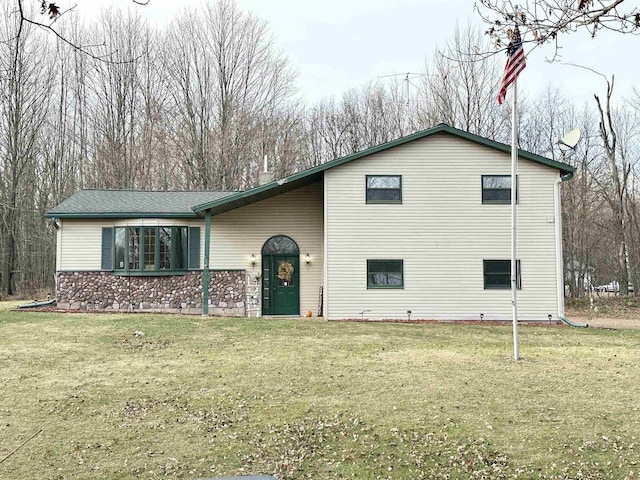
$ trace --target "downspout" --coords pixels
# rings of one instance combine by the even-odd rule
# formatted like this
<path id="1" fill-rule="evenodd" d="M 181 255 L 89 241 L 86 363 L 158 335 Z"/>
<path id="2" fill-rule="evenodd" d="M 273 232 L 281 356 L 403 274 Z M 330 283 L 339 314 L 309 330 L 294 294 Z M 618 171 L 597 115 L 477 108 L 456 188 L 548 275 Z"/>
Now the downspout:
<path id="1" fill-rule="evenodd" d="M 209 303 L 209 294 L 208 290 L 210 273 L 209 270 L 210 240 L 211 218 L 211 211 L 206 209 L 205 216 L 205 231 L 204 254 L 203 279 L 202 284 L 203 291 L 202 302 L 202 315 L 206 317 L 209 313 L 208 305 Z"/>
<path id="2" fill-rule="evenodd" d="M 61 250 L 61 224 L 59 219 L 55 217 L 52 218 L 52 223 L 56 232 L 56 262 L 54 276 L 54 289 L 56 300 L 59 294 L 58 283 L 58 272 L 60 272 Z"/>
<path id="3" fill-rule="evenodd" d="M 557 303 L 558 318 L 565 323 L 573 327 L 587 328 L 588 324 L 573 322 L 565 316 L 564 305 L 564 283 L 562 239 L 561 195 L 560 184 L 573 178 L 573 171 L 564 175 L 560 175 L 554 182 L 555 230 L 556 248 L 557 293 Z"/>

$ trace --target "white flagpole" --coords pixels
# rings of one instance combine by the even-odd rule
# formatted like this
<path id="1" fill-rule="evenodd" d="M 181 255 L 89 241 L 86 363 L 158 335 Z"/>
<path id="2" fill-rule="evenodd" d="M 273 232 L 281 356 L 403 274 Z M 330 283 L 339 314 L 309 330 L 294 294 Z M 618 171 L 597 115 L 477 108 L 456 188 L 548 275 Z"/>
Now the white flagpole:
<path id="1" fill-rule="evenodd" d="M 517 266 L 516 243 L 516 219 L 517 181 L 518 140 L 517 109 L 517 79 L 513 81 L 512 111 L 512 123 L 511 155 L 511 226 L 512 230 L 511 235 L 511 281 L 512 303 L 513 327 L 514 358 L 515 362 L 519 360 L 518 333 L 517 286 Z"/>

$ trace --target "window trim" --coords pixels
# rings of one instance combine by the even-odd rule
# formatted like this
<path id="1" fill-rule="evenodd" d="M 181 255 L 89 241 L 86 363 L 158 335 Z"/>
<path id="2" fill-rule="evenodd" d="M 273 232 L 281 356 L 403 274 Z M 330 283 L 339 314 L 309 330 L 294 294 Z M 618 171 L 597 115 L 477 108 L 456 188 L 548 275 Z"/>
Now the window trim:
<path id="1" fill-rule="evenodd" d="M 484 290 L 511 290 L 511 259 L 483 259 L 483 280 Z M 487 285 L 487 275 L 486 268 L 487 262 L 509 262 L 509 270 L 507 274 L 509 279 L 508 281 L 508 285 Z M 516 275 L 517 289 L 522 291 L 522 269 L 521 260 L 517 258 L 516 263 Z M 494 275 L 505 275 L 505 273 L 491 273 Z"/>
<path id="2" fill-rule="evenodd" d="M 114 264 L 114 274 L 119 275 L 144 276 L 175 275 L 186 274 L 189 270 L 189 227 L 186 225 L 161 225 L 155 226 L 133 225 L 127 225 L 125 226 L 114 226 L 113 240 Z M 160 228 L 170 229 L 172 238 L 169 257 L 170 259 L 170 268 L 166 269 L 160 269 Z M 129 268 L 130 250 L 130 231 L 133 227 L 139 229 L 139 239 L 137 257 L 138 269 Z M 124 244 L 124 268 L 117 268 L 115 256 L 116 248 L 115 242 L 118 229 L 124 229 L 125 233 Z M 177 260 L 177 254 L 176 243 L 173 239 L 174 235 L 178 236 L 181 229 L 186 229 L 186 243 L 182 246 L 183 252 L 182 256 L 184 263 L 184 268 L 175 268 L 174 265 Z M 153 231 L 153 255 L 154 265 L 153 269 L 145 269 L 145 252 L 147 233 L 149 231 Z"/>
<path id="3" fill-rule="evenodd" d="M 365 198 L 366 204 L 403 204 L 403 197 L 402 193 L 403 187 L 402 175 L 394 174 L 366 174 L 365 177 Z M 399 178 L 399 188 L 378 188 L 376 189 L 372 188 L 371 190 L 397 190 L 399 194 L 399 199 L 387 200 L 383 200 L 369 199 L 369 190 L 368 183 L 369 178 L 373 178 L 378 177 Z"/>
<path id="4" fill-rule="evenodd" d="M 404 289 L 404 259 L 377 259 L 366 259 L 366 281 L 368 290 L 387 289 Z M 401 285 L 375 285 L 370 283 L 369 278 L 370 274 L 369 267 L 371 261 L 376 262 L 400 262 Z"/>
<path id="5" fill-rule="evenodd" d="M 484 184 L 484 177 L 500 177 L 511 178 L 511 174 L 482 174 L 481 177 L 481 196 L 482 204 L 505 205 L 511 205 L 511 187 L 507 188 L 489 188 L 485 189 Z M 485 199 L 485 190 L 499 191 L 506 190 L 509 192 L 509 200 L 497 200 Z M 516 175 L 516 204 L 519 204 L 519 175 Z"/>

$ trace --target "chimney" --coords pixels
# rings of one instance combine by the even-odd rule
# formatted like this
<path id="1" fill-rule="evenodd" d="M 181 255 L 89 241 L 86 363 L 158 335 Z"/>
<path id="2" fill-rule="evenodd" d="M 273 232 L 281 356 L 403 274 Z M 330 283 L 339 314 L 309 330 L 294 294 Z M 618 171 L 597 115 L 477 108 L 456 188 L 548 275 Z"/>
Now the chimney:
<path id="1" fill-rule="evenodd" d="M 272 181 L 273 181 L 273 177 L 271 173 L 269 172 L 268 171 L 268 158 L 266 154 L 264 157 L 264 165 L 263 170 L 259 175 L 259 185 L 263 185 Z"/>

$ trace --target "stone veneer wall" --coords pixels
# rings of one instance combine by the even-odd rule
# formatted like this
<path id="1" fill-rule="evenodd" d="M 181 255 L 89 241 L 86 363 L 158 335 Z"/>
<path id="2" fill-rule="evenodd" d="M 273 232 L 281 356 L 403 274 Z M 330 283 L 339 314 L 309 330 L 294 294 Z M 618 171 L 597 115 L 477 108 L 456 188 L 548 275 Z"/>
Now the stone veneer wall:
<path id="1" fill-rule="evenodd" d="M 184 275 L 154 276 L 137 276 L 115 275 L 111 272 L 57 272 L 57 301 L 60 308 L 76 310 L 104 310 L 129 311 L 132 305 L 133 311 L 162 311 L 192 313 L 202 313 L 202 271 L 191 271 Z M 211 270 L 209 285 L 209 314 L 221 316 L 245 316 L 245 299 L 246 293 L 245 272 L 240 270 Z"/>

